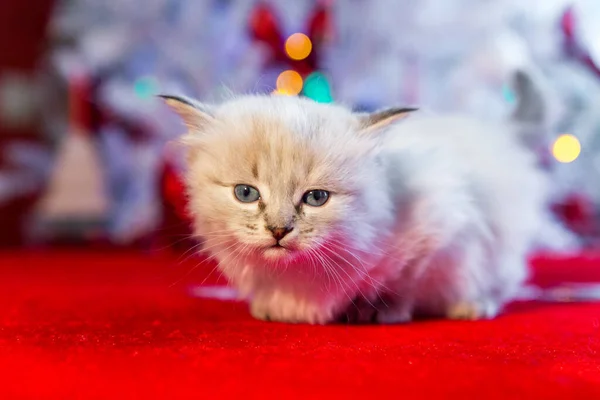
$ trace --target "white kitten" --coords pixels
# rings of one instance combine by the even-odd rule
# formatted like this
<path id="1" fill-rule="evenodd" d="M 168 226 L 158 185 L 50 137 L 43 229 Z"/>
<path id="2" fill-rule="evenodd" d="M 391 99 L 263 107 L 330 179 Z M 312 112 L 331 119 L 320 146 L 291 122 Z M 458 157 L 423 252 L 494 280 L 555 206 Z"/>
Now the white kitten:
<path id="1" fill-rule="evenodd" d="M 247 96 L 210 108 L 185 98 L 165 97 L 166 102 L 183 118 L 189 130 L 184 140 L 189 149 L 186 182 L 197 235 L 205 239 L 205 250 L 217 259 L 222 272 L 251 302 L 251 314 L 260 319 L 323 324 L 348 315 L 352 321 L 404 322 L 421 315 L 465 319 L 493 317 L 516 292 L 526 275 L 525 254 L 538 229 L 545 190 L 544 180 L 534 167 L 534 157 L 515 142 L 507 126 L 491 126 L 465 118 L 425 116 L 399 108 L 372 114 L 354 114 L 342 106 L 321 104 L 301 98 L 272 96 Z"/>

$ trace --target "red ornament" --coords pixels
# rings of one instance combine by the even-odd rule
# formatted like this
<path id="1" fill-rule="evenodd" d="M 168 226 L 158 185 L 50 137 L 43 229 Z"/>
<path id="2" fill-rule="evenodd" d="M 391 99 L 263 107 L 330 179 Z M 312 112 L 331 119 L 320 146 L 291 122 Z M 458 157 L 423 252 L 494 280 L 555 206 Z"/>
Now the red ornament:
<path id="1" fill-rule="evenodd" d="M 188 249 L 192 244 L 191 234 L 192 232 L 192 221 L 187 210 L 187 197 L 185 193 L 185 188 L 181 175 L 176 168 L 166 156 L 161 173 L 160 180 L 160 185 L 162 204 L 162 226 L 158 231 L 164 245 L 170 248 Z"/>
<path id="2" fill-rule="evenodd" d="M 275 12 L 269 5 L 263 2 L 259 3 L 250 15 L 249 24 L 250 34 L 255 40 L 264 44 L 271 50 L 271 62 L 286 64 L 298 72 L 304 77 L 319 68 L 322 55 L 322 48 L 325 42 L 332 37 L 332 21 L 330 9 L 330 1 L 321 1 L 313 10 L 307 22 L 306 32 L 312 44 L 312 51 L 306 59 L 300 60 L 293 60 L 288 57 L 285 51 L 285 40 L 283 32 Z"/>
<path id="3" fill-rule="evenodd" d="M 596 75 L 600 78 L 600 68 L 594 61 L 587 50 L 581 47 L 577 40 L 576 33 L 577 19 L 574 11 L 572 7 L 568 7 L 562 15 L 560 26 L 565 40 L 564 47 L 565 52 L 576 60 L 585 65 Z"/>
<path id="4" fill-rule="evenodd" d="M 286 59 L 284 48 L 284 39 L 275 15 L 270 6 L 265 3 L 259 3 L 251 13 L 250 18 L 250 30 L 251 34 L 254 39 L 267 45 L 267 47 L 272 51 L 272 57 L 274 61 L 282 61 Z"/>
<path id="5" fill-rule="evenodd" d="M 162 194 L 167 206 L 171 208 L 177 217 L 184 221 L 190 221 L 190 220 L 187 210 L 187 198 L 185 194 L 185 187 L 182 179 L 180 175 L 170 163 L 166 162 L 164 166 L 161 179 L 162 185 Z"/>
<path id="6" fill-rule="evenodd" d="M 578 234 L 585 235 L 593 233 L 595 225 L 594 216 L 594 206 L 590 199 L 582 194 L 575 193 L 570 195 L 558 204 L 554 205 L 553 209 L 570 229 Z"/>

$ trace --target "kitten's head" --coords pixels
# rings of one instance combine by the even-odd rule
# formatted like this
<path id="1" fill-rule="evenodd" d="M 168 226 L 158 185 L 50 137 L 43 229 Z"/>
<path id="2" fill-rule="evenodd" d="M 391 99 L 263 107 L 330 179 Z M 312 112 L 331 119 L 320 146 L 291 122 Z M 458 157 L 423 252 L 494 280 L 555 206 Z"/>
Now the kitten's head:
<path id="1" fill-rule="evenodd" d="M 165 101 L 182 117 L 189 130 L 183 141 L 188 149 L 188 167 L 186 179 L 191 211 L 195 219 L 197 232 L 207 243 L 207 248 L 223 263 L 232 263 L 254 261 L 263 265 L 285 264 L 303 258 L 315 260 L 311 255 L 325 247 L 333 251 L 341 246 L 366 247 L 377 238 L 379 230 L 391 220 L 392 208 L 382 165 L 377 156 L 381 143 L 381 134 L 390 123 L 406 115 L 410 109 L 394 109 L 372 114 L 355 114 L 340 106 L 320 104 L 306 99 L 276 96 L 248 96 L 226 102 L 219 106 L 209 107 L 184 98 L 164 97 Z"/>

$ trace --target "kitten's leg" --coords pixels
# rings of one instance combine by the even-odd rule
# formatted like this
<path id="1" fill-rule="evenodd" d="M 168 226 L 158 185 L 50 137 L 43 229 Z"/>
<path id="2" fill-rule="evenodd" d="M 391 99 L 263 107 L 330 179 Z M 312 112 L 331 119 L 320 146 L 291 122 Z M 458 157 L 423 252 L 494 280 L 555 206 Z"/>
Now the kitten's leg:
<path id="1" fill-rule="evenodd" d="M 505 281 L 497 269 L 505 266 L 498 265 L 500 260 L 494 257 L 494 253 L 486 250 L 482 240 L 472 239 L 464 242 L 463 246 L 454 261 L 453 268 L 448 268 L 450 273 L 446 282 L 447 288 L 440 288 L 441 292 L 446 294 L 445 318 L 459 320 L 473 320 L 494 318 L 498 314 L 503 303 L 497 287 L 504 285 L 514 285 L 514 282 Z"/>
<path id="2" fill-rule="evenodd" d="M 328 293 L 328 296 L 323 296 L 319 293 L 299 293 L 292 290 L 279 288 L 267 288 L 263 287 L 253 295 L 250 305 L 250 310 L 253 317 L 261 320 L 294 323 L 325 324 L 332 321 L 339 312 L 338 308 L 340 304 L 344 303 L 338 294 Z"/>
<path id="3" fill-rule="evenodd" d="M 403 272 L 397 277 L 386 284 L 390 292 L 384 296 L 387 303 L 385 307 L 378 310 L 377 321 L 382 324 L 388 324 L 407 323 L 413 321 L 417 299 L 417 292 L 419 289 L 419 285 L 425 275 L 434 255 L 430 253 L 431 244 L 424 242 L 428 244 L 419 250 L 419 257 L 415 258 L 400 270 Z"/>
<path id="4" fill-rule="evenodd" d="M 460 320 L 473 320 L 493 318 L 499 313 L 499 306 L 496 301 L 468 300 L 466 301 L 451 303 L 447 310 L 446 315 L 447 319 Z"/>

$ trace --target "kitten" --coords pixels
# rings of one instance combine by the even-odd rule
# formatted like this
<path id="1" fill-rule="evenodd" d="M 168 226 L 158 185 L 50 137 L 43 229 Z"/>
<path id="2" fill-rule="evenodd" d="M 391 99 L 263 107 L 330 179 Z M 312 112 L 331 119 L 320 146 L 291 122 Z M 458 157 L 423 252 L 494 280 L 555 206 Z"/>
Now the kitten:
<path id="1" fill-rule="evenodd" d="M 427 116 L 409 109 L 391 109 L 370 114 L 355 114 L 341 106 L 317 103 L 304 98 L 273 96 L 245 96 L 211 108 L 186 98 L 163 96 L 167 104 L 180 115 L 189 129 L 183 140 L 188 150 L 187 188 L 197 235 L 205 240 L 205 250 L 218 260 L 220 270 L 243 295 L 249 297 L 254 318 L 300 323 L 325 324 L 346 316 L 357 322 L 403 323 L 421 315 L 457 319 L 476 319 L 494 317 L 515 294 L 526 275 L 525 255 L 537 231 L 546 189 L 542 175 L 534 168 L 534 157 L 515 142 L 504 126 L 493 126 L 460 117 Z"/>

